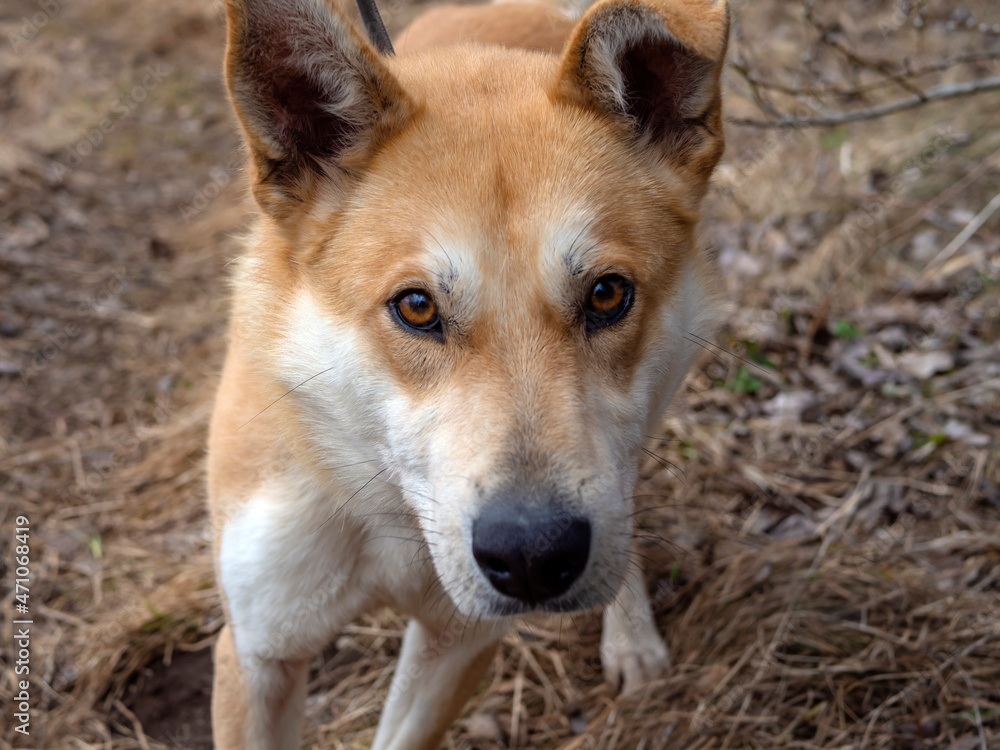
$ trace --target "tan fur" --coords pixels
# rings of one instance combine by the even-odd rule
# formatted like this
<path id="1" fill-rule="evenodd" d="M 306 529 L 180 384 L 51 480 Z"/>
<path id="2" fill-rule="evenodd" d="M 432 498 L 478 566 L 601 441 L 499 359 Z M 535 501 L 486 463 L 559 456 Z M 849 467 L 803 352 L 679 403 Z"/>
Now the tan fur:
<path id="1" fill-rule="evenodd" d="M 399 58 L 382 58 L 341 15 L 313 0 L 228 0 L 227 82 L 249 151 L 251 189 L 262 210 L 234 278 L 230 344 L 209 440 L 209 492 L 218 572 L 227 622 L 217 646 L 213 720 L 217 748 L 284 748 L 297 742 L 307 661 L 341 626 L 373 607 L 391 606 L 413 617 L 375 748 L 434 748 L 483 673 L 507 622 L 467 552 L 469 519 L 510 487 L 557 495 L 594 524 L 588 582 L 559 607 L 588 607 L 613 600 L 629 565 L 628 535 L 636 450 L 679 382 L 693 349 L 676 325 L 707 333 L 713 319 L 714 275 L 694 236 L 702 198 L 723 147 L 719 81 L 729 15 L 722 0 L 601 0 L 577 22 L 552 6 L 528 2 L 432 10 L 397 39 Z M 608 678 L 630 690 L 669 663 L 635 570 L 621 596 L 608 606 L 602 650 Z M 697 75 L 691 86 L 667 92 L 691 112 L 663 118 L 672 101 L 652 92 L 649 107 L 616 87 L 618 45 L 650 68 Z M 636 305 L 614 328 L 591 335 L 580 325 L 580 304 L 597 275 L 617 273 L 635 283 Z M 446 342 L 404 331 L 387 309 L 395 294 L 414 287 L 430 289 L 448 325 Z M 298 78 L 271 26 L 316 35 Z M 456 634 L 463 612 L 479 625 Z M 317 108 L 308 97 L 329 95 L 332 103 Z M 297 624 L 281 631 L 282 617 Z"/>

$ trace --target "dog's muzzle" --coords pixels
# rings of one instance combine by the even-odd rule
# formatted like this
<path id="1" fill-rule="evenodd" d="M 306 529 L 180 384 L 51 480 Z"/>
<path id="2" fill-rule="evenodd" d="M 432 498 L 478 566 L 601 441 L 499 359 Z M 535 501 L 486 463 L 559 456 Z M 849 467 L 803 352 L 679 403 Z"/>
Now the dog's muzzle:
<path id="1" fill-rule="evenodd" d="M 586 568 L 591 544 L 591 525 L 588 520 L 556 506 L 531 506 L 520 503 L 499 502 L 490 504 L 472 524 L 472 551 L 477 564 L 495 590 L 504 595 L 535 606 L 555 598 L 566 592 Z"/>

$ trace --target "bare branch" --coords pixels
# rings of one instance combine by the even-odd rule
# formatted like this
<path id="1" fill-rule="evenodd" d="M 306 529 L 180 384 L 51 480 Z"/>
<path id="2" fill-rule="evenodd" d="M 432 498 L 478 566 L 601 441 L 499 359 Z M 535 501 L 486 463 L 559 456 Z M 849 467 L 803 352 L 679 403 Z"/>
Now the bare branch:
<path id="1" fill-rule="evenodd" d="M 799 88 L 776 81 L 772 81 L 760 78 L 742 62 L 738 67 L 731 63 L 729 67 L 733 67 L 758 88 L 777 92 L 791 96 L 806 95 L 819 98 L 831 96 L 842 97 L 857 97 L 897 85 L 894 80 L 883 80 L 852 88 L 832 87 L 816 88 Z M 901 73 L 912 79 L 916 79 L 935 73 L 943 72 L 959 65 L 1000 59 L 1000 50 L 965 53 L 940 59 L 923 66 L 915 68 L 906 67 Z"/>
<path id="2" fill-rule="evenodd" d="M 923 92 L 914 85 L 909 75 L 892 70 L 892 65 L 889 61 L 871 59 L 850 48 L 837 38 L 815 15 L 812 3 L 807 3 L 805 11 L 805 16 L 819 36 L 820 43 L 829 46 L 851 63 L 860 68 L 869 70 L 916 96 L 923 97 Z"/>
<path id="3" fill-rule="evenodd" d="M 757 106 L 767 114 L 773 117 L 781 117 L 781 113 L 770 103 L 760 90 L 747 65 L 740 60 L 729 63 L 729 67 L 739 73 L 745 80 L 749 88 L 750 94 Z"/>
<path id="4" fill-rule="evenodd" d="M 778 129 L 835 126 L 857 121 L 875 119 L 886 115 L 913 108 L 930 102 L 939 101 L 1000 89 L 1000 76 L 960 83 L 944 84 L 930 88 L 918 95 L 874 107 L 847 112 L 824 112 L 814 118 L 798 118 L 787 116 L 776 120 L 768 121 L 749 118 L 729 118 L 730 124 L 761 128 L 774 128 Z"/>

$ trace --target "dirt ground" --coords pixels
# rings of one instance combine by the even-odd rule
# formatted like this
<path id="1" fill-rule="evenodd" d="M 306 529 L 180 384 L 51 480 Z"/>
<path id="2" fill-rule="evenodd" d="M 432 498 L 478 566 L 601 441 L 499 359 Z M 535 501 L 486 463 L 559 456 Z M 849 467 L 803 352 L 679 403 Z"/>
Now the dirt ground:
<path id="1" fill-rule="evenodd" d="M 618 696 L 601 681 L 597 613 L 527 622 L 508 637 L 486 680 L 446 739 L 448 748 L 854 748 L 984 750 L 1000 745 L 1000 215 L 987 210 L 1000 193 L 1000 95 L 996 90 L 839 127 L 777 130 L 730 124 L 728 152 L 706 205 L 705 238 L 716 250 L 732 306 L 727 327 L 707 349 L 643 459 L 637 527 L 658 622 L 671 647 L 675 670 L 634 695 Z M 219 76 L 224 27 L 219 3 L 191 0 L 5 0 L 0 9 L 0 518 L 3 578 L 0 650 L 0 746 L 40 748 L 210 748 L 211 647 L 221 625 L 205 513 L 204 444 L 211 400 L 225 348 L 226 272 L 249 214 L 235 129 Z M 1000 76 L 1000 12 L 995 3 L 797 2 L 738 2 L 726 101 L 732 118 L 770 119 L 766 106 L 806 114 L 876 105 L 933 85 Z M 369 747 L 405 622 L 386 611 L 353 625 L 313 663 L 304 748 Z M 21 517 L 29 521 L 31 633 L 30 736 L 15 732 L 15 550 Z M 964 54 L 962 63 L 902 82 L 897 71 Z M 390 30 L 398 31 L 418 8 L 398 0 L 383 4 Z"/>

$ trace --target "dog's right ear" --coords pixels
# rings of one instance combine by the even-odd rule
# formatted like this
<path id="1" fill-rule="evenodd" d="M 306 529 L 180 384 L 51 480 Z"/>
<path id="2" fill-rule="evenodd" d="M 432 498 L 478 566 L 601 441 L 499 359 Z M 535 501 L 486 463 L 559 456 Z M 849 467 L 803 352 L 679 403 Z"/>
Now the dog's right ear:
<path id="1" fill-rule="evenodd" d="M 382 140 L 405 122 L 412 108 L 409 100 L 376 51 L 326 0 L 227 0 L 228 38 L 225 69 L 227 87 L 250 152 L 252 191 L 261 208 L 278 220 L 289 218 L 319 186 L 330 187 L 341 196 Z"/>
<path id="2" fill-rule="evenodd" d="M 598 0 L 578 23 L 566 47 L 555 92 L 564 101 L 595 110 L 619 123 L 638 147 L 655 159 L 663 159 L 689 178 L 696 194 L 702 195 L 724 148 L 720 78 L 725 59 L 729 29 L 729 14 L 726 0 Z"/>

